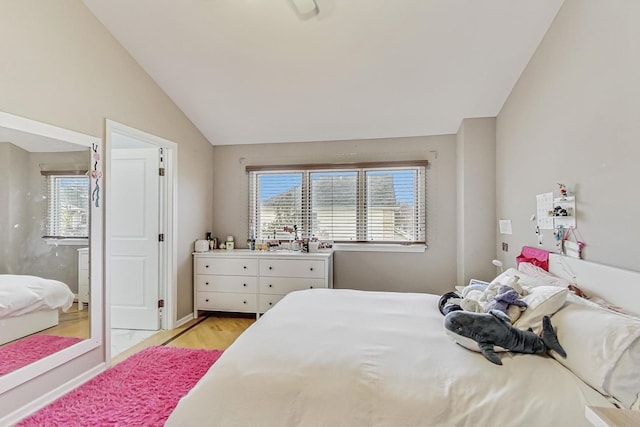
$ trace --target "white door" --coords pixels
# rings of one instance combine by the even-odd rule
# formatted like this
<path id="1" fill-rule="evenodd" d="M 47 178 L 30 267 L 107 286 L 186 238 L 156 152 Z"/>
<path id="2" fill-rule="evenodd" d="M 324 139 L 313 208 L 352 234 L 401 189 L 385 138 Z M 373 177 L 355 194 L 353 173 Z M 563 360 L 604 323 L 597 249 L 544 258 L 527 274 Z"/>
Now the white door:
<path id="1" fill-rule="evenodd" d="M 111 328 L 158 330 L 160 325 L 160 319 L 158 307 L 159 290 L 159 151 L 156 147 L 138 149 L 113 149 L 111 156 L 111 187 L 110 191 L 111 235 L 111 256 L 109 261 L 111 296 Z"/>

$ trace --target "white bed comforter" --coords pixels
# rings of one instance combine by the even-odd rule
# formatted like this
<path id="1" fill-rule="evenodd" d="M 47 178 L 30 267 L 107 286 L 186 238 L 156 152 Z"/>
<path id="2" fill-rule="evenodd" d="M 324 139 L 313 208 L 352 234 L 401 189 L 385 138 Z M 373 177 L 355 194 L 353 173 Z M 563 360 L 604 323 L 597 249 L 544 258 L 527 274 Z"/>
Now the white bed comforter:
<path id="1" fill-rule="evenodd" d="M 37 311 L 62 308 L 65 312 L 73 303 L 74 299 L 74 295 L 66 284 L 57 280 L 45 279 L 40 277 L 25 275 L 14 275 L 0 274 L 0 319 L 18 316 Z"/>
<path id="2" fill-rule="evenodd" d="M 605 399 L 553 359 L 538 355 L 502 354 L 503 367 L 489 363 L 481 354 L 470 351 L 456 344 L 444 333 L 442 316 L 437 309 L 438 297 L 434 295 L 390 293 L 319 289 L 291 293 L 241 335 L 191 391 L 181 400 L 167 422 L 167 426 L 274 427 L 300 426 L 353 427 L 387 426 L 392 427 L 431 426 L 589 426 L 584 416 L 585 405 L 611 406 Z"/>

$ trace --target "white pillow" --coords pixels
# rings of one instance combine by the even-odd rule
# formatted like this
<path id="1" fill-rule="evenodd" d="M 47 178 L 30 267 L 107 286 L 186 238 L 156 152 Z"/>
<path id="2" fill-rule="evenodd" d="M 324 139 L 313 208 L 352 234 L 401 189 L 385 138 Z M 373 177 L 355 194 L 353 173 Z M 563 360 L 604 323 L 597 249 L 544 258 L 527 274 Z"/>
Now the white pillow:
<path id="1" fill-rule="evenodd" d="M 523 286 L 535 287 L 542 286 L 547 286 L 550 284 L 540 278 L 531 276 L 525 273 L 514 268 L 509 268 L 491 281 L 490 284 L 499 283 L 503 285 L 508 285 L 511 278 L 515 276 L 519 277 L 518 283 Z"/>
<path id="2" fill-rule="evenodd" d="M 640 319 L 584 304 L 569 303 L 552 317 L 553 326 L 557 329 L 558 340 L 567 353 L 567 358 L 565 359 L 552 352 L 553 357 L 592 387 L 604 395 L 613 397 L 625 408 L 640 409 Z"/>
<path id="3" fill-rule="evenodd" d="M 562 288 L 555 286 L 539 286 L 535 287 L 529 287 L 525 289 L 530 293 L 520 299 L 527 303 L 527 307 L 518 319 L 514 324 L 515 327 L 524 330 L 531 328 L 535 333 L 539 333 L 542 329 L 542 320 L 544 316 L 550 316 L 560 309 L 566 301 L 568 291 L 566 288 Z"/>
<path id="4" fill-rule="evenodd" d="M 518 265 L 518 271 L 543 283 L 550 286 L 557 286 L 566 288 L 573 283 L 572 282 L 557 276 L 541 268 L 530 263 L 523 262 Z"/>

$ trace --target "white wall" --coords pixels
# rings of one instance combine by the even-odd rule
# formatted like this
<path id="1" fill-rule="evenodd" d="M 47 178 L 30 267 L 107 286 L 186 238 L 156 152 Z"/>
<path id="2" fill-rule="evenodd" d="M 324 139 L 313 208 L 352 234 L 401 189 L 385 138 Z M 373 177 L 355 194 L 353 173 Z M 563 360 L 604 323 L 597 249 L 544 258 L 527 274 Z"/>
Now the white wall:
<path id="1" fill-rule="evenodd" d="M 211 227 L 212 187 L 211 163 L 213 148 L 169 98 L 139 66 L 79 0 L 52 1 L 28 0 L 1 0 L 0 27 L 0 111 L 37 120 L 102 138 L 104 133 L 104 119 L 108 118 L 176 142 L 179 146 L 178 167 L 178 318 L 192 312 L 192 266 L 191 256 L 193 240 Z M 0 396 L 0 417 L 80 373 L 104 361 L 104 349 L 100 348 L 26 384 Z"/>
<path id="2" fill-rule="evenodd" d="M 27 205 L 25 196 L 29 189 L 29 153 L 8 142 L 0 142 L 0 205 L 2 206 L 0 224 L 0 273 L 21 274 L 21 269 L 18 264 L 23 252 L 23 242 L 29 227 L 23 222 L 27 215 Z"/>
<path id="3" fill-rule="evenodd" d="M 464 119 L 456 136 L 457 208 L 457 284 L 467 284 L 471 278 L 489 280 L 495 276 L 496 268 L 490 263 L 495 257 L 496 209 L 495 152 L 495 118 L 475 118 L 473 119 Z"/>
<path id="4" fill-rule="evenodd" d="M 640 181 L 640 169 L 637 164 L 640 153 L 640 3 L 636 0 L 566 0 L 555 20 L 497 117 L 497 201 L 498 217 L 513 220 L 513 236 L 498 236 L 497 245 L 503 240 L 510 244 L 508 253 L 499 252 L 508 265 L 514 265 L 514 259 L 522 245 L 537 245 L 534 223 L 528 220 L 535 211 L 535 194 L 557 190 L 557 182 L 562 182 L 577 193 L 578 231 L 587 244 L 583 257 L 588 260 L 640 271 L 640 247 L 636 241 L 640 231 L 640 198 L 636 187 Z M 542 248 L 555 249 L 551 231 L 546 231 Z"/>
<path id="5" fill-rule="evenodd" d="M 0 261 L 0 273 L 33 275 L 61 281 L 68 285 L 74 294 L 78 292 L 77 267 L 77 246 L 65 246 L 49 245 L 41 238 L 45 233 L 45 216 L 47 200 L 40 165 L 45 164 L 52 170 L 57 164 L 61 170 L 69 164 L 87 165 L 89 158 L 89 150 L 77 152 L 30 153 L 12 144 L 6 142 L 0 144 L 7 149 L 1 156 L 6 156 L 7 163 L 6 168 L 0 170 L 3 180 L 10 180 L 9 192 L 6 199 L 1 202 L 9 208 L 8 225 L 4 238 L 0 239 L 0 250 L 8 255 Z"/>
<path id="6" fill-rule="evenodd" d="M 452 288 L 456 283 L 456 190 L 455 135 L 367 140 L 252 145 L 218 146 L 214 148 L 214 181 L 213 234 L 220 237 L 234 234 L 238 247 L 245 247 L 248 231 L 248 187 L 245 165 L 320 163 L 338 163 L 367 161 L 429 159 L 430 165 L 427 172 L 427 237 L 429 248 L 423 253 L 336 252 L 334 258 L 334 286 L 338 288 L 441 293 Z"/>

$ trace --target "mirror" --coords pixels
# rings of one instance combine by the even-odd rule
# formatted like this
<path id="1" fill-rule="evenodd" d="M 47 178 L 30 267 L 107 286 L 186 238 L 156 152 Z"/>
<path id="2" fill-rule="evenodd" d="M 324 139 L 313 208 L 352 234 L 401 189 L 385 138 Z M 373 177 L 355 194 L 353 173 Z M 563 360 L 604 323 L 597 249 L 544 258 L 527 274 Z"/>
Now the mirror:
<path id="1" fill-rule="evenodd" d="M 0 242 L 0 392 L 10 389 L 101 345 L 102 341 L 102 218 L 103 214 L 101 145 L 99 139 L 42 123 L 0 112 Z"/>

